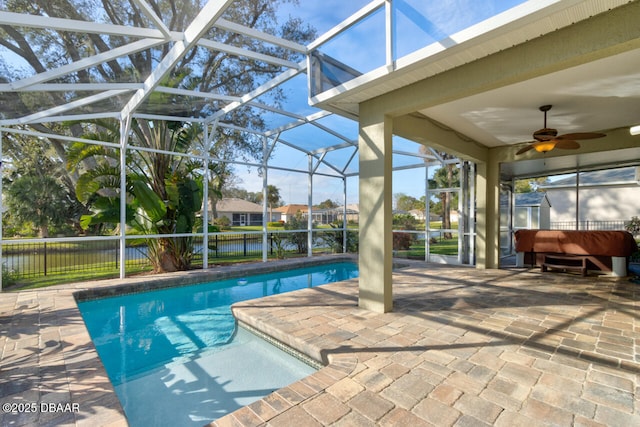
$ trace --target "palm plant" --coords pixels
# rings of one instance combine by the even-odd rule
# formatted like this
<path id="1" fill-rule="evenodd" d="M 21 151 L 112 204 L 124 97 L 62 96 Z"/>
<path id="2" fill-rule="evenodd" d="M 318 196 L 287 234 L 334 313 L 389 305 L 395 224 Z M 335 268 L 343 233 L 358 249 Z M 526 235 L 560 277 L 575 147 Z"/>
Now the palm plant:
<path id="1" fill-rule="evenodd" d="M 202 185 L 201 165 L 180 155 L 187 152 L 200 135 L 199 126 L 167 121 L 133 120 L 131 141 L 134 146 L 177 153 L 171 154 L 155 151 L 128 150 L 126 162 L 127 224 L 136 234 L 147 235 L 191 233 L 194 229 L 196 213 L 201 209 L 203 192 Z M 91 157 L 94 166 L 80 173 L 76 190 L 77 198 L 90 207 L 92 213 L 81 218 L 83 228 L 105 224 L 120 224 L 120 177 L 119 150 L 108 147 L 76 143 L 69 151 L 69 164 L 73 169 Z M 148 256 L 156 272 L 184 270 L 189 268 L 193 251 L 193 237 L 173 237 L 147 238 Z M 86 134 L 88 138 L 117 141 L 120 137 L 115 122 L 102 121 L 96 124 L 100 130 L 100 135 Z"/>

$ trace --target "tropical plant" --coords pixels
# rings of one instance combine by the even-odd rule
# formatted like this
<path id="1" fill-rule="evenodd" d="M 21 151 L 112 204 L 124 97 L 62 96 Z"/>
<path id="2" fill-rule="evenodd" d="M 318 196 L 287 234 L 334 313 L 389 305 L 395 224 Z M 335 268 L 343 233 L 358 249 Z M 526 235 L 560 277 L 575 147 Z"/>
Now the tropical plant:
<path id="1" fill-rule="evenodd" d="M 636 216 L 632 216 L 631 220 L 627 222 L 626 221 L 625 228 L 626 230 L 635 236 L 640 235 L 640 218 Z"/>
<path id="2" fill-rule="evenodd" d="M 33 173 L 16 178 L 5 190 L 6 198 L 4 202 L 8 212 L 13 219 L 21 222 L 32 223 L 39 233 L 40 237 L 49 237 L 49 230 L 51 226 L 60 226 L 66 222 L 66 212 L 68 205 L 66 201 L 67 194 L 64 188 L 53 178 Z"/>
<path id="3" fill-rule="evenodd" d="M 343 253 L 343 247 L 344 239 L 342 230 L 344 226 L 344 221 L 336 221 L 329 224 L 332 229 L 337 230 L 334 232 L 323 234 L 323 238 L 329 245 L 335 253 Z M 347 234 L 346 247 L 347 253 L 354 253 L 358 252 L 359 240 L 358 231 L 351 231 L 347 230 Z"/>
<path id="4" fill-rule="evenodd" d="M 307 253 L 308 249 L 308 232 L 304 231 L 288 233 L 287 232 L 285 240 L 296 247 L 297 253 L 302 254 Z M 308 223 L 302 212 L 298 211 L 293 217 L 289 218 L 285 224 L 285 230 L 300 230 L 307 229 Z"/>
<path id="5" fill-rule="evenodd" d="M 272 241 L 273 247 L 275 247 L 276 258 L 279 259 L 284 259 L 285 257 L 286 252 L 285 247 L 285 240 L 280 233 L 272 233 Z"/>
<path id="6" fill-rule="evenodd" d="M 193 149 L 202 129 L 176 122 L 149 121 L 133 119 L 129 144 L 159 151 L 127 151 L 126 175 L 127 179 L 128 221 L 135 221 L 136 211 L 139 219 L 135 227 L 164 233 L 188 229 L 190 204 L 182 199 L 205 179 L 209 180 L 210 196 L 215 198 L 223 187 L 233 181 L 233 168 L 226 162 L 210 163 L 199 175 L 180 157 L 159 153 L 171 151 L 174 143 L 181 154 Z M 304 57 L 303 53 L 257 40 L 219 26 L 211 26 L 205 36 L 209 40 L 235 47 L 231 51 L 198 46 L 176 60 L 175 66 L 167 71 L 159 86 L 168 88 L 232 96 L 249 92 L 282 72 L 282 66 L 268 61 L 257 61 L 250 56 L 238 55 L 233 51 L 245 49 L 296 63 Z M 54 148 L 56 161 L 69 166 L 64 181 L 92 211 L 91 220 L 84 216 L 83 223 L 94 231 L 116 223 L 120 211 L 119 193 L 120 171 L 118 150 L 97 146 L 76 145 L 69 149 L 66 136 L 82 137 L 99 136 L 94 140 L 119 143 L 120 130 L 116 123 L 94 123 L 32 123 L 29 127 L 50 135 L 65 134 L 62 138 L 50 136 L 46 142 Z M 52 29 L 17 31 L 3 25 L 0 29 L 0 46 L 23 60 L 3 63 L 1 82 L 14 81 L 48 70 L 63 69 L 85 58 L 99 57 L 129 42 L 121 37 L 106 37 L 98 34 Z M 69 0 L 15 0 L 7 3 L 5 11 L 46 16 L 66 16 L 79 22 L 93 22 L 98 16 L 101 23 L 137 28 L 149 25 L 149 10 L 165 22 L 170 31 L 184 31 L 202 9 L 202 0 L 151 0 L 147 11 L 135 1 L 123 0 L 88 2 Z M 162 46 L 139 50 L 117 59 L 96 62 L 92 67 L 72 67 L 69 73 L 56 79 L 60 83 L 80 84 L 101 83 L 142 83 L 151 73 L 160 56 L 171 48 L 171 43 Z M 278 22 L 276 13 L 279 6 L 296 0 L 236 0 L 225 12 L 224 18 L 235 24 L 303 44 L 315 38 L 316 31 L 292 16 L 285 22 Z M 200 140 L 199 154 L 208 153 L 211 157 L 225 161 L 239 158 L 260 160 L 263 140 L 253 133 L 217 127 L 205 147 Z M 180 95 L 154 92 L 144 101 L 143 113 L 188 117 L 205 117 L 225 106 L 226 100 L 210 100 L 205 103 L 193 102 Z M 18 115 L 49 108 L 87 96 L 85 92 L 15 92 L 2 95 L 0 101 Z M 239 107 L 224 118 L 238 127 L 261 131 L 265 124 L 259 109 Z M 141 200 L 133 200 L 145 195 L 150 188 L 165 205 L 167 217 L 159 221 L 151 221 L 157 210 L 157 199 L 150 196 Z M 275 89 L 260 100 L 278 109 L 285 98 L 284 91 Z M 126 98 L 113 97 L 110 102 L 120 106 Z M 173 196 L 180 194 L 177 205 Z M 185 263 L 176 258 L 178 266 Z M 0 109 L 0 119 L 6 113 Z"/>
<path id="7" fill-rule="evenodd" d="M 147 148 L 160 149 L 177 153 L 172 155 L 151 151 L 128 151 L 125 174 L 127 197 L 126 222 L 138 234 L 145 235 L 193 233 L 196 222 L 196 214 L 202 207 L 203 193 L 201 165 L 179 154 L 187 152 L 199 134 L 197 126 L 175 122 L 161 121 L 133 120 L 132 125 L 132 143 Z M 90 206 L 92 213 L 81 218 L 81 225 L 85 228 L 106 223 L 118 224 L 120 220 L 120 164 L 115 159 L 119 158 L 119 150 L 108 147 L 76 143 L 69 152 L 70 167 L 75 168 L 88 158 L 92 158 L 97 167 L 81 171 L 76 190 L 77 198 Z M 148 256 L 156 272 L 183 270 L 189 268 L 193 251 L 192 236 L 147 238 Z M 115 122 L 102 121 L 98 123 L 101 135 L 86 135 L 91 138 L 98 137 L 104 140 L 120 138 Z"/>
<path id="8" fill-rule="evenodd" d="M 73 224 L 84 211 L 82 205 L 76 200 L 74 184 L 65 178 L 66 171 L 63 164 L 55 160 L 55 151 L 36 138 L 28 135 L 5 133 L 2 137 L 4 159 L 8 159 L 3 168 L 4 202 L 6 208 L 3 215 L 5 232 L 32 235 L 36 233 L 43 237 L 48 237 L 51 232 L 72 232 Z"/>

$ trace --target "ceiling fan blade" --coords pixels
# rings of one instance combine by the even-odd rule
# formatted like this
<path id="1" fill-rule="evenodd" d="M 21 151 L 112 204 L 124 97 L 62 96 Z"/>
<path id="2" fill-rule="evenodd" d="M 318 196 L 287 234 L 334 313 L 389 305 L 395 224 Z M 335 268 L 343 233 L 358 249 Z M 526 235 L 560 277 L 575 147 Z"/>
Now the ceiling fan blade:
<path id="1" fill-rule="evenodd" d="M 528 144 L 516 152 L 516 155 L 519 155 L 524 153 L 534 148 L 535 147 L 531 144 Z"/>
<path id="2" fill-rule="evenodd" d="M 573 133 L 561 135 L 555 138 L 558 140 L 575 140 L 594 139 L 604 137 L 607 135 L 602 133 L 589 132 L 587 133 Z"/>
<path id="3" fill-rule="evenodd" d="M 576 149 L 580 148 L 580 144 L 577 142 L 573 140 L 558 140 L 555 146 L 555 148 L 564 149 Z"/>

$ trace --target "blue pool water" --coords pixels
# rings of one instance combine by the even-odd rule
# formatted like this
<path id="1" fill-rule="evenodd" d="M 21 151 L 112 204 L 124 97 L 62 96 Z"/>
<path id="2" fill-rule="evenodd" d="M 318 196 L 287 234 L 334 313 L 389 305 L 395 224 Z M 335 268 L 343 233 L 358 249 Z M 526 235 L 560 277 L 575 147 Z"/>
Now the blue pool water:
<path id="1" fill-rule="evenodd" d="M 201 425 L 252 402 L 313 372 L 312 368 L 243 329 L 238 330 L 229 306 L 237 302 L 358 277 L 358 264 L 344 262 L 257 275 L 241 279 L 232 279 L 79 302 L 78 306 L 101 359 L 121 401 L 130 425 Z"/>

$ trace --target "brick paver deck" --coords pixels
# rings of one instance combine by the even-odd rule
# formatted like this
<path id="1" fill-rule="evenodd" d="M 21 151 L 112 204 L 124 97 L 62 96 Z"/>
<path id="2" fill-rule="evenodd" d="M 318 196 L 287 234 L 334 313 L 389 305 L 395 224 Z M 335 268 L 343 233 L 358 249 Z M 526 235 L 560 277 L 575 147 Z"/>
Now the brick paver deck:
<path id="1" fill-rule="evenodd" d="M 239 320 L 328 365 L 316 373 L 212 423 L 216 426 L 258 425 L 291 426 L 336 425 L 340 426 L 407 425 L 465 426 L 496 425 L 625 426 L 640 425 L 640 286 L 627 280 L 522 270 L 483 270 L 437 265 L 417 264 L 394 273 L 394 312 L 382 314 L 360 310 L 357 305 L 357 279 L 236 304 L 233 311 Z M 72 296 L 74 290 L 113 285 L 117 282 L 100 282 L 0 294 L 0 400 L 3 404 L 24 402 L 76 404 L 78 411 L 0 413 L 0 425 L 126 425 L 125 417 L 87 333 Z"/>

